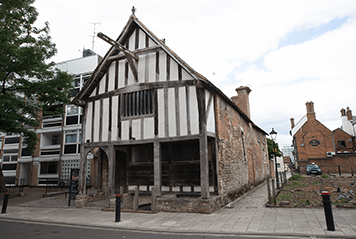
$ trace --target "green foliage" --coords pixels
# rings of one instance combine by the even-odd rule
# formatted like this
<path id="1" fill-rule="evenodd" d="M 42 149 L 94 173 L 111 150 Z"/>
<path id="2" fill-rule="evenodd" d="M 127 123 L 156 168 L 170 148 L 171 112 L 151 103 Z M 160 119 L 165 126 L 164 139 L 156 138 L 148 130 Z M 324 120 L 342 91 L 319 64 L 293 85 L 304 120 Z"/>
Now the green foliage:
<path id="1" fill-rule="evenodd" d="M 268 138 L 265 139 L 267 139 L 268 151 L 268 155 L 270 159 L 273 159 L 275 154 L 278 157 L 283 156 L 282 152 L 279 149 L 278 143 L 275 142 L 274 144 L 275 148 L 275 152 L 274 154 L 273 140 L 272 140 Z"/>
<path id="2" fill-rule="evenodd" d="M 322 173 L 321 178 L 330 178 L 328 175 L 324 174 L 323 175 Z"/>
<path id="3" fill-rule="evenodd" d="M 43 28 L 38 28 L 33 26 L 37 18 L 38 13 L 32 5 L 35 0 L 4 0 L 0 6 L 0 118 L 0 131 L 24 134 L 24 142 L 29 152 L 33 152 L 37 142 L 37 137 L 33 129 L 38 126 L 38 113 L 42 111 L 47 115 L 63 114 L 63 109 L 62 105 L 69 103 L 72 76 L 58 70 L 54 69 L 54 62 L 46 63 L 50 58 L 56 54 L 55 44 L 51 42 L 51 38 L 49 35 L 50 28 L 47 22 Z M 59 105 L 54 111 L 50 110 L 51 105 Z"/>
<path id="4" fill-rule="evenodd" d="M 290 193 L 286 192 L 282 192 L 278 195 L 277 199 L 277 203 L 280 203 L 282 201 L 290 201 L 294 198 L 293 197 Z"/>
<path id="5" fill-rule="evenodd" d="M 290 182 L 292 180 L 300 180 L 304 179 L 302 175 L 298 174 L 295 174 L 289 178 Z"/>

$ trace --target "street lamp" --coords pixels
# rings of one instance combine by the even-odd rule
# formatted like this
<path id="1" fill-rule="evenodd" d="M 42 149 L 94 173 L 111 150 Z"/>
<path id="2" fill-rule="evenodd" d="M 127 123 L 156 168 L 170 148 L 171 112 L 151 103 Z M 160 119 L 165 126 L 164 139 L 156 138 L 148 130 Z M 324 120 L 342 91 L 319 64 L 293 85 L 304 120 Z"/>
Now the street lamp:
<path id="1" fill-rule="evenodd" d="M 276 152 L 275 143 L 277 135 L 277 133 L 274 129 L 274 128 L 271 129 L 273 130 L 269 133 L 272 139 L 273 145 L 273 152 L 275 160 L 275 168 L 276 180 L 276 184 L 278 190 L 279 187 L 279 181 L 278 172 L 277 163 Z"/>

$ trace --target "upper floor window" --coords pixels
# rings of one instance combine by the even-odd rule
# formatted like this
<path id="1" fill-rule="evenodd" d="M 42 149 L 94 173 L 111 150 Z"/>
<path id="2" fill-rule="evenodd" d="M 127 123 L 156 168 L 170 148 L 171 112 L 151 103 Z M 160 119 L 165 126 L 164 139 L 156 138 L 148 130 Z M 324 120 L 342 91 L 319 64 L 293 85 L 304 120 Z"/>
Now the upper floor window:
<path id="1" fill-rule="evenodd" d="M 146 115 L 153 114 L 153 94 L 152 90 L 143 90 L 145 91 L 140 91 L 127 93 L 123 94 L 123 117 L 128 117 Z"/>
<path id="2" fill-rule="evenodd" d="M 66 108 L 66 125 L 70 125 L 81 124 L 82 120 L 82 108 L 78 106 L 72 105 L 67 105 Z"/>
<path id="3" fill-rule="evenodd" d="M 338 141 L 338 147 L 346 147 L 346 145 L 345 141 Z"/>
<path id="4" fill-rule="evenodd" d="M 81 132 L 80 130 L 79 130 L 76 130 L 72 131 L 66 131 L 65 134 L 65 141 L 64 150 L 64 154 L 73 154 L 80 153 Z"/>
<path id="5" fill-rule="evenodd" d="M 72 93 L 72 97 L 75 97 L 77 93 L 81 90 L 85 83 L 89 78 L 90 76 L 90 72 L 89 74 L 79 75 L 74 76 L 72 83 L 73 88 L 71 92 Z"/>

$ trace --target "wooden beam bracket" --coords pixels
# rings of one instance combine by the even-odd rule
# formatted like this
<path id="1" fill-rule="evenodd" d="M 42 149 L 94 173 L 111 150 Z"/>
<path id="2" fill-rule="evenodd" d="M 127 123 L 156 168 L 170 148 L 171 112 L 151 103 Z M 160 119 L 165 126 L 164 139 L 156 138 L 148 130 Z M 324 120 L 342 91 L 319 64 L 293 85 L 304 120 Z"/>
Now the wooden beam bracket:
<path id="1" fill-rule="evenodd" d="M 134 77 L 135 81 L 138 82 L 138 77 L 137 62 L 139 58 L 136 54 L 127 49 L 127 48 L 116 41 L 110 38 L 104 34 L 100 32 L 97 35 L 98 37 L 111 45 L 117 48 L 124 53 L 127 59 Z"/>

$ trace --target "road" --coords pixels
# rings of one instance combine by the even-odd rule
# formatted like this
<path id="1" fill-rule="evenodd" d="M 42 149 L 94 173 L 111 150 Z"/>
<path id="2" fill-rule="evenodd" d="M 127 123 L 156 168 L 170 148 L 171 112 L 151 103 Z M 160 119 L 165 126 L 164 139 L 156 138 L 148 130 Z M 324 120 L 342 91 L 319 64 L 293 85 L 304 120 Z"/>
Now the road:
<path id="1" fill-rule="evenodd" d="M 24 238 L 29 239 L 49 239 L 47 238 L 56 239 L 75 239 L 84 238 L 88 239 L 93 238 L 93 239 L 102 238 L 109 239 L 113 238 L 118 239 L 190 239 L 212 239 L 216 238 L 223 239 L 240 238 L 238 239 L 249 238 L 302 238 L 300 237 L 291 237 L 271 235 L 270 236 L 262 235 L 248 235 L 226 234 L 219 234 L 213 233 L 209 234 L 197 233 L 193 233 L 148 231 L 126 230 L 122 229 L 93 227 L 91 226 L 70 225 L 54 223 L 48 223 L 28 221 L 18 221 L 6 219 L 0 219 L 0 226 L 1 230 L 0 235 L 1 238 L 12 239 Z"/>

